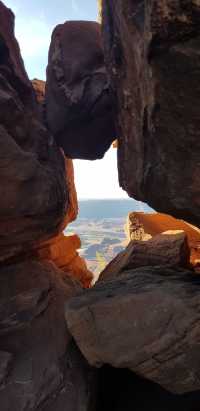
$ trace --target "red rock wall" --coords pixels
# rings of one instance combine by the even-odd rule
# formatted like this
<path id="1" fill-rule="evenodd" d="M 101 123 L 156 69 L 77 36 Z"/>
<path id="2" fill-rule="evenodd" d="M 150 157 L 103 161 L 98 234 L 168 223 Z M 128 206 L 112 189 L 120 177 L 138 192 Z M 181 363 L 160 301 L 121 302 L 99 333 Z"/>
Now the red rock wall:
<path id="1" fill-rule="evenodd" d="M 200 57 L 199 53 L 200 35 L 200 7 L 199 2 L 192 1 L 166 0 L 145 1 L 119 0 L 103 0 L 103 33 L 105 56 L 114 98 L 118 141 L 118 164 L 120 185 L 131 197 L 146 202 L 158 211 L 167 213 L 190 222 L 197 226 L 200 226 L 200 187 L 199 183 L 200 169 L 200 131 L 199 101 L 200 93 Z"/>

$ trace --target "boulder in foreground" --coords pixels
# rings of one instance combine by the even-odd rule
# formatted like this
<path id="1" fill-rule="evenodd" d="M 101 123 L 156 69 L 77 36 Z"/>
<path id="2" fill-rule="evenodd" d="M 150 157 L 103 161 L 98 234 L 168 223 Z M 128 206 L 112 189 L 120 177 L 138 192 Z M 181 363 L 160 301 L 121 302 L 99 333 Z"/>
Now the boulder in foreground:
<path id="1" fill-rule="evenodd" d="M 111 281 L 99 283 L 93 288 L 71 299 L 66 306 L 65 315 L 68 327 L 81 351 L 90 364 L 97 367 L 108 364 L 118 368 L 127 368 L 139 375 L 155 382 L 171 392 L 180 394 L 200 389 L 199 373 L 200 365 L 200 280 L 198 276 L 192 276 L 190 271 L 157 267 L 148 267 L 128 271 L 123 277 Z"/>
<path id="2" fill-rule="evenodd" d="M 79 285 L 50 263 L 41 263 L 30 260 L 1 268 L 0 283 L 0 400 L 2 411 L 13 410 L 18 411 L 25 410 L 29 411 L 38 410 L 52 410 L 57 411 L 64 410 L 66 406 L 69 411 L 88 411 L 93 388 L 93 372 L 86 362 L 73 342 L 70 334 L 66 326 L 64 315 L 64 307 L 65 301 L 76 294 L 80 289 Z"/>

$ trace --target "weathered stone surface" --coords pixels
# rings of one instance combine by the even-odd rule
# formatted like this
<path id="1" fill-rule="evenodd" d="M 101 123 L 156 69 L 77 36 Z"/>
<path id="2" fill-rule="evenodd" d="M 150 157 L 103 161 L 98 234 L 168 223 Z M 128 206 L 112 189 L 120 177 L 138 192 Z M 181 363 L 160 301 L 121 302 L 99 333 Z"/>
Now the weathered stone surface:
<path id="1" fill-rule="evenodd" d="M 40 118 L 42 122 L 45 120 L 45 81 L 44 81 L 37 79 L 33 79 L 32 81 L 32 85 L 34 89 L 36 96 L 37 102 L 38 102 Z"/>
<path id="2" fill-rule="evenodd" d="M 70 21 L 56 27 L 53 33 L 49 54 L 49 59 L 47 71 L 46 96 L 46 118 L 48 126 L 53 134 L 58 145 L 62 147 L 67 157 L 73 158 L 94 159 L 101 158 L 109 148 L 112 142 L 116 137 L 113 116 L 113 110 L 108 81 L 103 55 L 100 25 L 96 22 Z"/>
<path id="3" fill-rule="evenodd" d="M 150 241 L 131 241 L 126 249 L 116 256 L 114 260 L 110 262 L 100 276 L 101 281 L 114 278 L 117 276 L 122 275 L 124 271 L 136 268 L 148 266 L 161 266 L 190 268 L 190 251 L 188 246 L 186 234 L 182 233 L 171 235 L 164 234 L 155 236 Z"/>
<path id="4" fill-rule="evenodd" d="M 1 145 L 0 166 L 0 196 L 1 200 L 0 211 L 0 261 L 13 256 L 27 249 L 38 240 L 46 239 L 55 234 L 62 228 L 67 209 L 68 199 L 65 175 L 64 157 L 55 144 L 52 137 L 39 120 L 35 96 L 32 86 L 27 77 L 20 54 L 19 48 L 14 36 L 14 14 L 0 2 L 0 141 Z"/>
<path id="5" fill-rule="evenodd" d="M 90 286 L 93 279 L 93 274 L 88 269 L 85 260 L 79 256 L 78 250 L 81 248 L 81 243 L 80 238 L 76 235 L 65 236 L 64 234 L 59 234 L 59 235 L 46 242 L 44 242 L 40 245 L 38 244 L 34 254 L 40 261 L 47 260 L 52 261 L 56 266 L 73 278 L 77 279 L 86 288 Z"/>
<path id="6" fill-rule="evenodd" d="M 65 221 L 66 226 L 77 218 L 78 214 L 78 202 L 76 189 L 75 185 L 74 174 L 74 170 L 73 161 L 70 159 L 65 157 L 66 180 L 66 181 L 68 192 L 68 207 L 66 216 Z"/>
<path id="7" fill-rule="evenodd" d="M 3 362 L 0 368 L 0 378 L 4 367 L 4 375 L 0 393 L 1 411 L 20 411 L 25 410 L 29 411 L 45 409 L 57 411 L 62 411 L 66 408 L 71 411 L 78 410 L 88 411 L 92 384 L 92 372 L 74 345 L 72 338 L 67 329 L 64 317 L 64 303 L 81 289 L 78 284 L 56 268 L 53 264 L 46 264 L 28 260 L 29 261 L 1 268 L 0 283 L 0 331 L 1 335 L 0 342 L 0 360 L 3 352 Z M 12 361 L 11 367 L 8 366 L 11 359 Z M 6 358 L 4 352 L 8 353 Z"/>
<path id="8" fill-rule="evenodd" d="M 171 0 L 139 1 L 125 0 L 103 0 L 103 32 L 105 57 L 112 85 L 112 89 L 116 103 L 119 170 L 120 185 L 134 198 L 146 202 L 158 211 L 165 212 L 200 226 L 200 187 L 199 183 L 200 167 L 200 122 L 199 109 L 200 87 L 199 79 L 200 75 L 200 2 L 195 0 L 187 1 Z"/>
<path id="9" fill-rule="evenodd" d="M 190 261 L 192 265 L 196 270 L 200 260 L 200 229 L 187 223 L 185 221 L 176 219 L 171 216 L 164 214 L 156 213 L 150 214 L 139 212 L 134 212 L 129 214 L 126 225 L 126 229 L 128 240 L 147 240 L 155 236 L 164 232 L 176 232 L 183 231 L 187 236 L 188 243 L 190 250 Z"/>
<path id="10" fill-rule="evenodd" d="M 83 293 L 70 300 L 66 306 L 65 314 L 68 327 L 85 357 L 91 365 L 99 367 L 103 364 L 108 364 L 118 368 L 127 368 L 139 375 L 155 382 L 174 393 L 183 393 L 200 389 L 200 383 L 198 378 L 200 365 L 199 354 L 200 329 L 199 325 L 200 319 L 199 292 L 200 281 L 198 276 L 192 276 L 190 271 L 157 267 L 149 267 L 129 271 L 121 278 L 97 284 L 94 288 Z"/>
<path id="11" fill-rule="evenodd" d="M 9 373 L 13 358 L 13 356 L 11 353 L 3 351 L 0 351 L 0 386 L 5 383 Z"/>

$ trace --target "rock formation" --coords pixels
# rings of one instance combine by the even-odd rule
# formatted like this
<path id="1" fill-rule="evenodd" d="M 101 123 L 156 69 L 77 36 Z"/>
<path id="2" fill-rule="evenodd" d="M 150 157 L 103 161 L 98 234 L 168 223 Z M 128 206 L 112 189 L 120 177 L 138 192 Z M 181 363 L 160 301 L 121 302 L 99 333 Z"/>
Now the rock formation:
<path id="1" fill-rule="evenodd" d="M 106 65 L 108 69 L 114 97 L 116 104 L 115 112 L 117 117 L 118 161 L 120 185 L 128 194 L 136 199 L 144 201 L 158 211 L 165 212 L 190 222 L 195 225 L 200 226 L 200 187 L 199 183 L 200 167 L 200 140 L 199 136 L 200 130 L 199 102 L 200 92 L 200 56 L 199 52 L 200 36 L 200 1 L 156 0 L 145 1 L 119 0 L 103 0 L 103 34 Z"/>
<path id="2" fill-rule="evenodd" d="M 20 54 L 18 45 L 14 37 L 14 15 L 0 2 L 0 129 L 1 151 L 0 195 L 1 199 L 0 214 L 0 261 L 4 261 L 30 248 L 38 240 L 47 239 L 54 234 L 58 233 L 62 228 L 68 204 L 68 198 L 65 175 L 65 166 L 64 159 L 60 151 L 56 146 L 51 135 L 39 120 L 34 92 L 26 74 Z"/>
<path id="3" fill-rule="evenodd" d="M 190 268 L 190 250 L 188 246 L 186 233 L 182 233 L 176 234 L 166 234 L 158 235 L 147 241 L 131 241 L 126 249 L 117 255 L 107 266 L 100 276 L 100 280 L 106 281 L 105 280 L 114 278 L 117 276 L 121 275 L 128 270 L 141 267 L 150 266 L 179 267 Z"/>
<path id="4" fill-rule="evenodd" d="M 69 261 L 70 273 L 59 270 L 60 260 L 56 260 L 56 240 L 61 237 L 65 244 L 64 237 L 60 234 L 67 223 L 77 217 L 77 202 L 73 179 L 73 170 L 71 160 L 66 160 L 54 141 L 53 137 L 42 122 L 41 112 L 37 102 L 35 93 L 25 71 L 18 44 L 14 36 L 14 15 L 0 0 L 0 136 L 1 144 L 0 167 L 0 344 L 0 411 L 22 411 L 47 410 L 60 411 L 66 408 L 70 411 L 88 411 L 92 401 L 95 379 L 94 372 L 88 365 L 75 345 L 65 323 L 64 314 L 64 303 L 81 289 L 80 284 L 71 278 L 74 269 L 74 277 L 81 279 L 79 275 L 85 273 L 85 281 L 89 282 L 87 268 L 76 252 L 79 240 L 70 248 L 74 257 Z M 61 250 L 61 256 L 65 259 L 70 247 L 68 241 L 67 248 Z M 53 256 L 47 253 L 46 243 L 51 244 L 50 251 L 54 252 Z M 47 259 L 57 262 L 57 267 Z"/>
<path id="5" fill-rule="evenodd" d="M 2 411 L 11 410 L 19 411 L 24 410 L 64 410 L 66 401 L 70 410 L 87 410 L 90 400 L 92 371 L 88 366 L 73 343 L 64 321 L 64 303 L 79 290 L 78 285 L 49 263 L 44 264 L 30 260 L 1 268 L 0 283 L 0 376 L 0 398 Z"/>
<path id="6" fill-rule="evenodd" d="M 85 288 L 90 287 L 93 279 L 93 275 L 88 269 L 85 260 L 79 256 L 78 251 L 81 247 L 81 243 L 80 238 L 76 235 L 72 235 L 66 236 L 62 233 L 55 237 L 54 237 L 46 242 L 42 242 L 42 244 L 37 246 L 34 254 L 40 261 L 49 260 L 53 262 L 56 266 L 73 278 L 75 278 L 82 283 Z"/>
<path id="7" fill-rule="evenodd" d="M 49 61 L 47 71 L 46 98 L 46 118 L 48 126 L 54 136 L 57 143 L 64 151 L 67 157 L 73 158 L 92 159 L 102 158 L 116 137 L 113 114 L 113 110 L 108 81 L 104 60 L 100 31 L 100 24 L 93 22 L 76 22 L 70 21 L 56 27 L 53 33 L 49 54 Z"/>
<path id="8" fill-rule="evenodd" d="M 147 240 L 159 234 L 166 232 L 170 233 L 174 233 L 182 231 L 186 234 L 188 243 L 190 250 L 190 262 L 193 267 L 198 270 L 198 268 L 200 261 L 200 229 L 191 225 L 186 222 L 182 220 L 178 220 L 169 215 L 157 213 L 149 214 L 151 213 L 132 212 L 134 213 L 130 213 L 127 219 L 126 229 L 128 240 Z"/>
<path id="9" fill-rule="evenodd" d="M 100 159 L 117 136 L 120 184 L 131 196 L 149 203 L 154 207 L 185 219 L 198 226 L 200 220 L 199 163 L 200 146 L 199 141 L 200 116 L 198 106 L 200 91 L 199 79 L 200 69 L 199 38 L 200 6 L 198 1 L 158 0 L 153 1 L 103 0 L 103 38 L 108 75 L 106 71 L 100 26 L 93 22 L 67 22 L 56 27 L 52 36 L 47 73 L 47 84 L 36 79 L 31 83 L 27 76 L 14 33 L 14 15 L 0 0 L 0 138 L 1 142 L 0 173 L 0 410 L 5 411 L 94 411 L 164 410 L 198 411 L 200 398 L 200 371 L 199 350 L 200 332 L 199 275 L 194 270 L 199 262 L 199 230 L 189 224 L 166 215 L 134 213 L 129 216 L 128 235 L 131 241 L 128 247 L 107 266 L 96 285 L 91 290 L 83 290 L 91 285 L 92 275 L 78 253 L 81 243 L 77 235 L 64 236 L 63 229 L 78 216 L 78 206 L 71 158 Z M 138 407 L 136 391 L 141 392 L 144 400 Z M 114 386 L 116 375 L 120 375 L 119 384 Z M 114 375 L 114 382 L 108 378 Z"/>
<path id="10" fill-rule="evenodd" d="M 200 390 L 199 373 L 199 340 L 200 336 L 199 323 L 199 292 L 200 280 L 198 276 L 192 276 L 190 271 L 160 267 L 144 267 L 128 271 L 120 278 L 99 283 L 92 289 L 72 298 L 66 306 L 65 315 L 69 329 L 88 362 L 93 366 L 100 367 L 105 364 L 118 368 L 130 369 L 139 375 L 157 383 L 169 391 L 180 394 Z"/>
<path id="11" fill-rule="evenodd" d="M 47 241 L 44 241 L 40 244 L 37 243 L 35 250 L 31 250 L 32 256 L 35 255 L 40 261 L 45 260 L 53 261 L 56 266 L 66 272 L 67 274 L 80 281 L 84 287 L 90 287 L 93 279 L 93 274 L 88 269 L 85 260 L 79 256 L 78 249 L 81 248 L 81 242 L 79 236 L 70 236 L 66 237 L 61 233 Z M 66 184 L 68 192 L 68 205 L 67 212 L 64 219 L 64 225 L 66 226 L 77 218 L 78 214 L 78 203 L 76 189 L 74 179 L 74 174 L 73 161 L 70 159 L 65 157 L 65 172 Z M 32 82 L 36 95 L 37 101 L 39 105 L 40 120 L 44 120 L 45 114 L 45 82 L 40 80 L 32 80 Z M 64 152 L 62 151 L 64 157 Z"/>
<path id="12" fill-rule="evenodd" d="M 39 110 L 41 121 L 45 120 L 44 119 L 45 113 L 45 102 L 44 104 L 45 96 L 45 85 L 46 85 L 45 81 L 40 80 L 36 79 L 35 79 L 33 80 L 32 81 L 32 85 L 36 94 L 36 98 L 38 103 Z"/>

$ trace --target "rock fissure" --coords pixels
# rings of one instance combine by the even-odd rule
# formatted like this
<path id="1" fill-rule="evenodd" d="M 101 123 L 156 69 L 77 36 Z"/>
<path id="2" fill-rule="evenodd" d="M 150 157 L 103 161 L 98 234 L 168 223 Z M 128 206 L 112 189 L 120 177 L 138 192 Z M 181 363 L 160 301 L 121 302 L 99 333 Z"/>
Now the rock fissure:
<path id="1" fill-rule="evenodd" d="M 0 0 L 0 138 L 1 142 L 0 169 L 0 400 L 2 411 L 94 411 L 165 410 L 198 411 L 200 402 L 200 330 L 199 280 L 200 266 L 200 196 L 199 187 L 200 165 L 199 125 L 200 67 L 199 39 L 200 5 L 199 1 L 159 0 L 142 1 L 120 0 L 102 0 L 102 24 L 90 21 L 68 21 L 57 26 L 52 35 L 49 53 L 46 82 L 36 79 L 29 81 L 14 33 L 14 15 Z M 131 197 L 147 202 L 157 210 L 173 215 L 136 213 L 129 214 L 126 226 L 127 244 L 118 255 L 117 242 L 105 241 L 104 247 L 116 245 L 116 257 L 103 269 L 96 284 L 91 288 L 94 276 L 79 253 L 82 243 L 76 234 L 66 236 L 63 231 L 79 214 L 72 159 L 76 158 L 92 160 L 102 158 L 117 137 L 119 183 Z"/>

